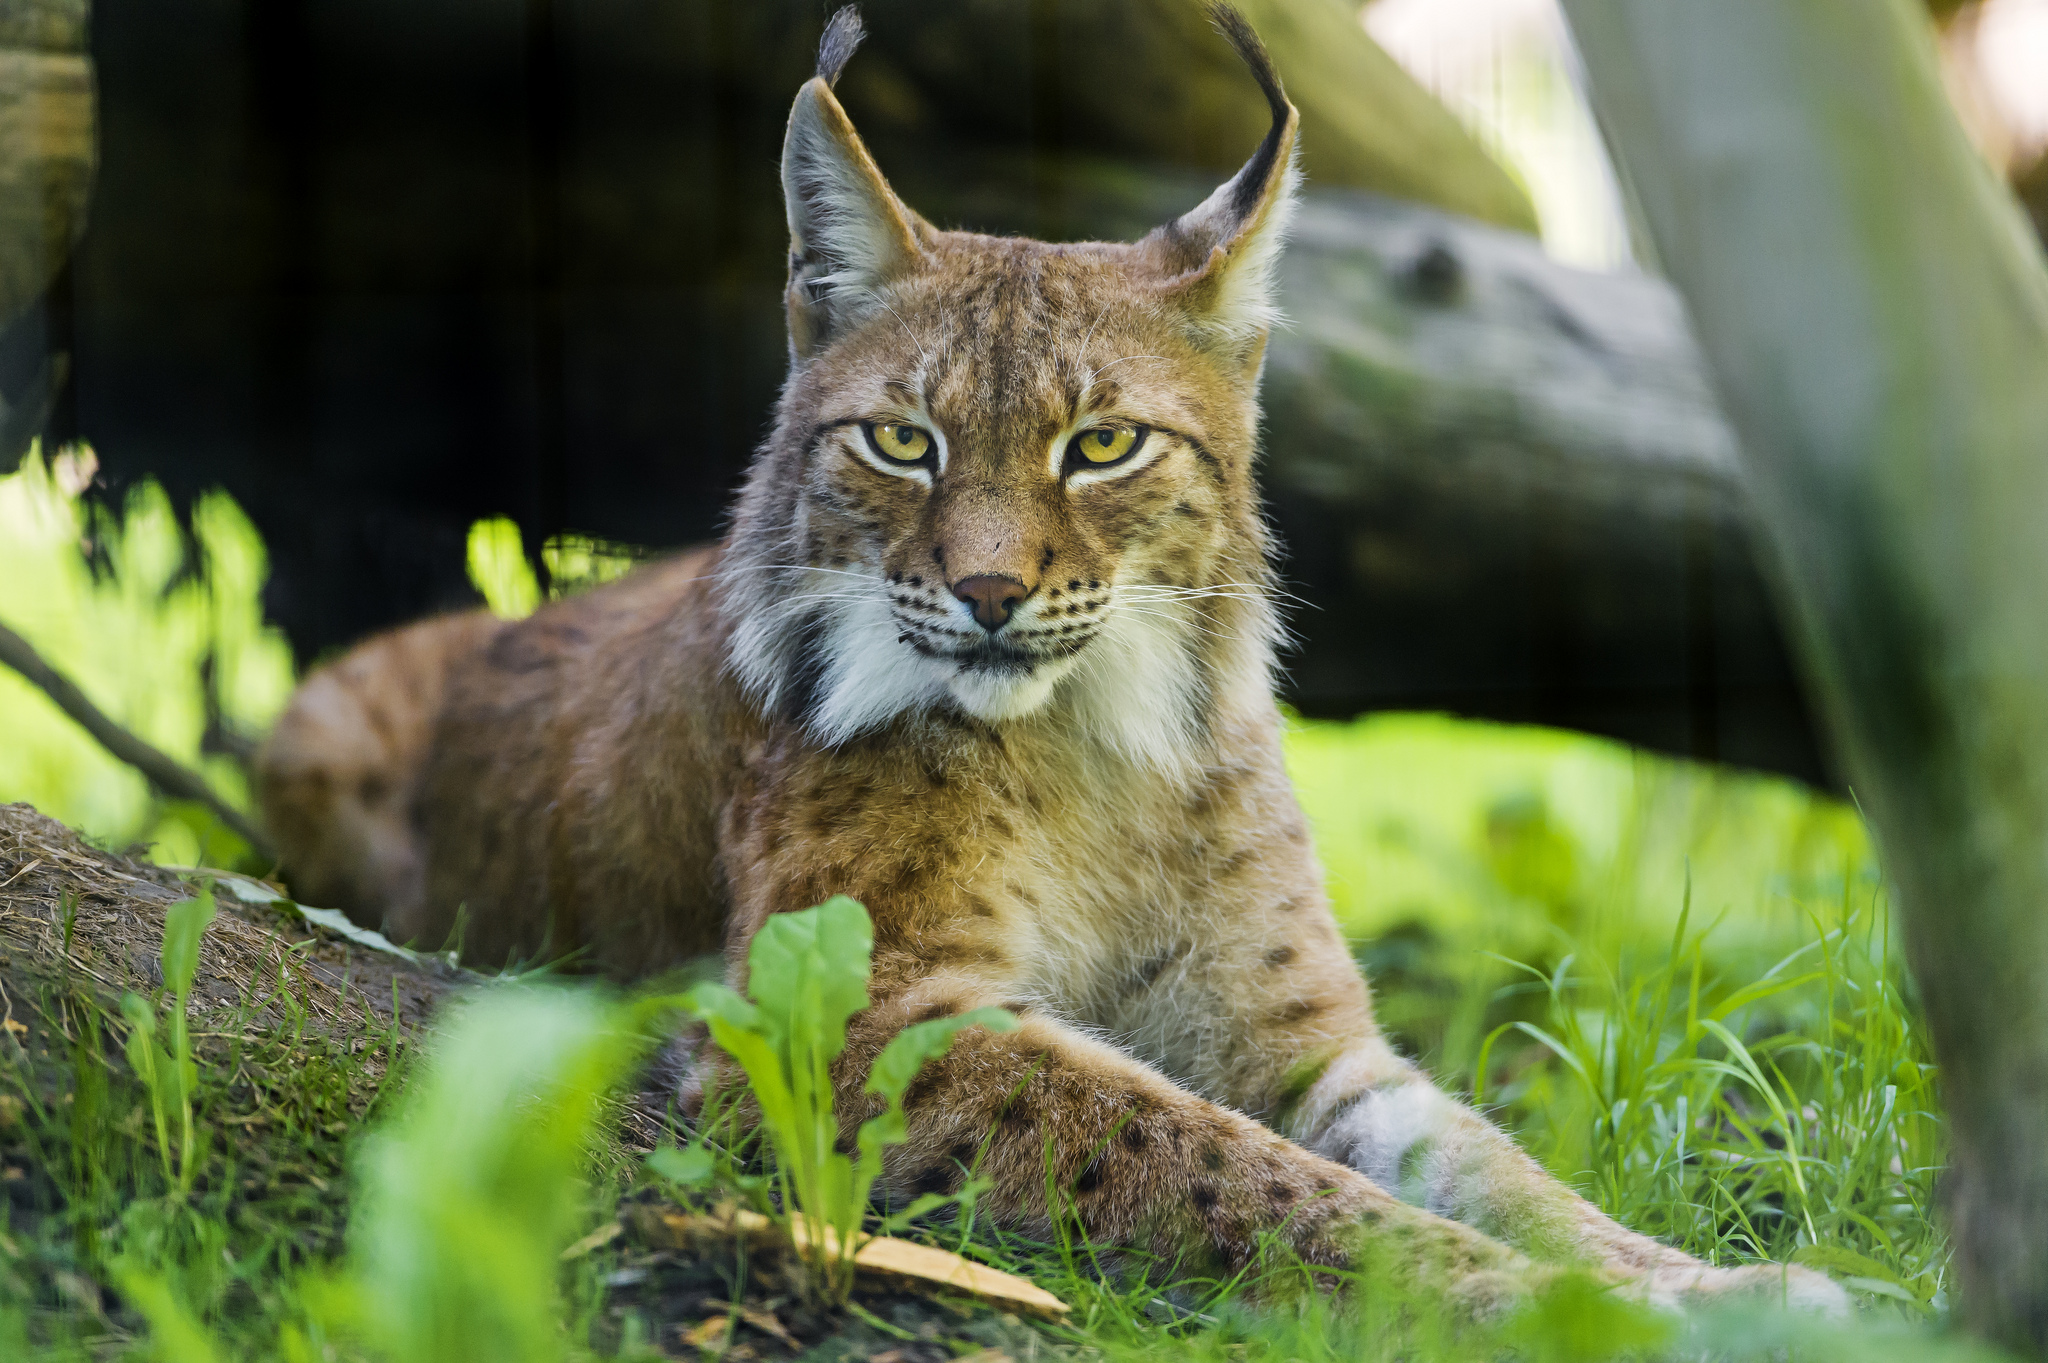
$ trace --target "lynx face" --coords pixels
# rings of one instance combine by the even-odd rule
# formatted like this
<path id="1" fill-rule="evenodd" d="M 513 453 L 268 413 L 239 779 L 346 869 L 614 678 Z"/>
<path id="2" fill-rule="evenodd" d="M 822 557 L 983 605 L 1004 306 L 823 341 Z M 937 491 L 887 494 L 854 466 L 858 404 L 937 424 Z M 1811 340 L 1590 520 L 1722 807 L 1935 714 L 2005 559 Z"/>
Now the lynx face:
<path id="1" fill-rule="evenodd" d="M 750 476 L 725 590 L 740 624 L 734 650 L 742 678 L 764 702 L 799 715 L 817 739 L 836 743 L 909 712 L 950 709 L 996 725 L 1036 717 L 1069 724 L 1137 758 L 1173 765 L 1228 691 L 1266 688 L 1274 627 L 1265 601 L 1265 545 L 1252 475 L 1258 371 L 1271 312 L 1266 295 L 1292 186 L 1293 111 L 1269 81 L 1276 127 L 1246 169 L 1196 209 L 1136 244 L 1055 244 L 937 231 L 894 199 L 829 89 L 835 66 L 804 87 L 793 111 L 783 169 L 793 241 L 788 297 L 793 365 L 774 435 Z"/>

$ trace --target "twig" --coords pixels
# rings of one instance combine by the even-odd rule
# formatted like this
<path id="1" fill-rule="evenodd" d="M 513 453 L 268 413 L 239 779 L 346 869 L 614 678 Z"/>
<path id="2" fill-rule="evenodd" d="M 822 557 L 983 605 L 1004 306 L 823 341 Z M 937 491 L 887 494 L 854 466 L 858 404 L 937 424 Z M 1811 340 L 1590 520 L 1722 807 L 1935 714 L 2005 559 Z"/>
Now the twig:
<path id="1" fill-rule="evenodd" d="M 74 684 L 49 665 L 25 639 L 0 624 L 0 660 L 44 691 L 64 712 L 88 732 L 111 754 L 139 770 L 162 794 L 203 804 L 247 843 L 260 859 L 275 860 L 276 848 L 248 817 L 221 798 L 201 776 L 108 718 Z"/>

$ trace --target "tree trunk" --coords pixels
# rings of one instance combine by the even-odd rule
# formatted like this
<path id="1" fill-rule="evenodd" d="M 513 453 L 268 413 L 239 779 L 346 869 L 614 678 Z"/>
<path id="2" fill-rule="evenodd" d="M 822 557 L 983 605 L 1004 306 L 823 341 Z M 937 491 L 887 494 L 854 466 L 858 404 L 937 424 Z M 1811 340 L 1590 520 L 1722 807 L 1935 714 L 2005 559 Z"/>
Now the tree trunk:
<path id="1" fill-rule="evenodd" d="M 38 299 L 62 265 L 84 225 L 95 160 L 94 104 L 91 65 L 84 52 L 86 0 L 0 0 L 0 334 Z M 46 356 L 21 376 L 0 376 L 0 393 L 0 475 L 10 472 L 43 424 L 64 369 L 64 357 Z"/>
<path id="2" fill-rule="evenodd" d="M 2048 532 L 2048 271 L 2010 196 L 1973 151 L 1947 106 L 1924 16 L 1901 0 L 1565 0 L 1604 117 L 1664 261 L 1686 296 L 1731 416 L 1801 646 L 1849 779 L 1881 842 L 1943 1073 L 1953 1143 L 1946 1199 L 1955 1239 L 1959 1308 L 1975 1332 L 2036 1354 L 2048 1350 Z"/>

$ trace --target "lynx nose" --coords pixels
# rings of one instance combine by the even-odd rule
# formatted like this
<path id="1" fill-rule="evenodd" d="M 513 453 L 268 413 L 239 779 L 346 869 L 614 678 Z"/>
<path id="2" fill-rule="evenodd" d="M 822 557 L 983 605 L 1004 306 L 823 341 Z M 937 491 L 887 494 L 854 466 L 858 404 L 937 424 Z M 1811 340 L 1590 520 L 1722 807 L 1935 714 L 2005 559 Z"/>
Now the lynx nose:
<path id="1" fill-rule="evenodd" d="M 1000 630 L 1010 617 L 1012 609 L 1028 595 L 1026 587 L 1016 579 L 994 575 L 973 575 L 953 584 L 952 591 L 957 599 L 971 606 L 975 620 L 990 634 Z"/>

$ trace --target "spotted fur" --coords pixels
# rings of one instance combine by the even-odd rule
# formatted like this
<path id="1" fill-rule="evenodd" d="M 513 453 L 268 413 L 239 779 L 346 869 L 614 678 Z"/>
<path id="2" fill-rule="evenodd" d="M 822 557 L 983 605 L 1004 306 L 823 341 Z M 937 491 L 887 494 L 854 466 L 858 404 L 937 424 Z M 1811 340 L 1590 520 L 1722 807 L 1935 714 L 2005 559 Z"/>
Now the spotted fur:
<path id="1" fill-rule="evenodd" d="M 1378 1035 L 1366 988 L 1332 920 L 1307 826 L 1286 779 L 1271 681 L 1276 626 L 1255 474 L 1258 372 L 1272 312 L 1271 275 L 1293 194 L 1296 117 L 1249 28 L 1225 10 L 1221 25 L 1270 95 L 1274 129 L 1242 172 L 1187 214 L 1135 244 L 1054 244 L 936 230 L 895 198 L 830 89 L 859 28 L 840 19 L 792 112 L 783 172 L 790 226 L 790 378 L 722 543 L 509 624 L 457 616 L 377 639 L 307 681 L 266 749 L 263 798 L 300 893 L 425 944 L 461 929 L 465 952 L 488 960 L 572 952 L 587 966 L 628 977 L 722 948 L 736 973 L 765 918 L 847 892 L 870 907 L 877 931 L 871 1007 L 857 1017 L 837 1077 L 848 1130 L 870 1110 L 863 1074 L 886 1039 L 915 1020 L 996 1003 L 1024 1018 L 1015 1033 L 969 1032 L 907 1098 L 911 1139 L 892 1154 L 886 1181 L 898 1195 L 954 1187 L 970 1168 L 992 1181 L 987 1213 L 1042 1233 L 1064 1203 L 1097 1240 L 1146 1248 L 1168 1263 L 1234 1272 L 1273 1234 L 1315 1266 L 1390 1262 L 1478 1309 L 1512 1298 L 1559 1263 L 1587 1264 L 1661 1299 L 1745 1287 L 1831 1306 L 1833 1286 L 1801 1269 L 1715 1270 L 1621 1227 L 1541 1171 L 1490 1123 L 1434 1088 Z M 1073 438 L 1106 422 L 1146 434 L 1123 465 L 1074 463 Z M 931 446 L 915 467 L 882 453 L 868 422 L 918 428 Z M 1000 629 L 977 622 L 974 583 L 1008 593 Z"/>

